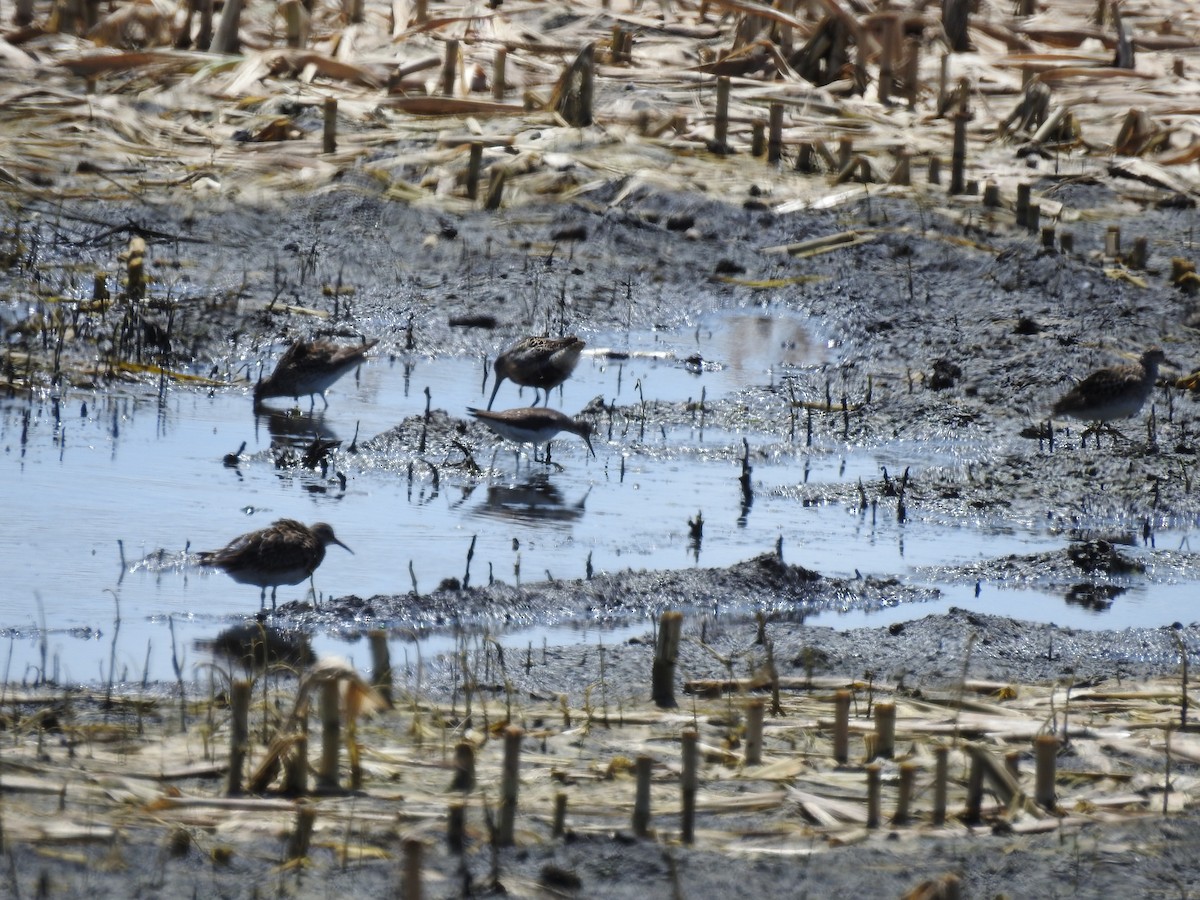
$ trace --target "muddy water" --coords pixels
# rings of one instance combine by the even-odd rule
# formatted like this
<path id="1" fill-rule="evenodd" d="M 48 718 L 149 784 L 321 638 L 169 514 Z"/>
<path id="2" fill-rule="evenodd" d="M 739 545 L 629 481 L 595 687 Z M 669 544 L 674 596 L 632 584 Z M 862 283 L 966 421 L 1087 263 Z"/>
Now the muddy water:
<path id="1" fill-rule="evenodd" d="M 118 677 L 168 678 L 171 673 L 171 619 L 186 666 L 200 658 L 191 643 L 258 609 L 257 589 L 190 565 L 190 555 L 282 517 L 329 521 L 355 554 L 333 547 L 315 577 L 316 591 L 327 597 L 431 590 L 447 577 L 528 582 L 608 571 L 731 565 L 782 543 L 785 560 L 832 575 L 880 575 L 1062 547 L 1063 540 L 1033 529 L 950 527 L 913 521 L 903 524 L 833 505 L 801 507 L 781 489 L 799 482 L 851 482 L 876 478 L 881 464 L 899 468 L 898 454 L 858 452 L 843 446 L 803 446 L 782 422 L 774 433 L 718 431 L 696 423 L 636 436 L 599 434 L 594 460 L 573 436 L 555 443 L 554 458 L 562 470 L 531 464 L 504 445 L 478 447 L 476 457 L 494 470 L 479 480 L 447 473 L 437 481 L 384 459 L 344 456 L 323 473 L 275 465 L 281 447 L 322 437 L 360 442 L 424 411 L 427 403 L 457 416 L 486 401 L 483 359 L 379 357 L 330 390 L 330 406 L 255 415 L 245 386 L 206 391 L 174 386 L 160 396 L 139 387 L 0 401 L 0 445 L 8 515 L 0 534 L 6 588 L 0 598 L 0 625 L 11 635 L 10 677 L 27 678 L 40 663 L 39 629 L 48 629 L 47 667 L 60 680 L 106 679 L 111 657 Z M 593 351 L 550 403 L 571 412 L 599 396 L 608 404 L 715 399 L 828 362 L 834 353 L 793 317 L 724 313 L 671 333 L 585 335 Z M 1187 585 L 1132 589 L 1106 614 L 1031 590 L 1003 592 L 1004 613 L 1084 627 L 1168 623 Z M 752 503 L 745 505 L 731 453 L 743 440 L 777 449 L 754 464 Z M 955 605 L 996 609 L 996 591 L 944 584 L 944 595 L 928 611 Z M 914 609 L 843 610 L 839 624 L 912 617 Z M 905 463 L 952 464 L 954 448 L 904 449 Z M 527 404 L 533 396 L 506 383 L 496 408 Z M 324 634 L 317 649 L 354 655 L 356 647 Z M 521 631 L 506 638 L 514 646 L 541 642 L 545 633 Z M 307 584 L 279 589 L 280 602 L 305 598 Z M 692 541 L 688 521 L 703 514 L 703 540 Z M 446 639 L 432 639 L 420 652 L 437 652 Z"/>

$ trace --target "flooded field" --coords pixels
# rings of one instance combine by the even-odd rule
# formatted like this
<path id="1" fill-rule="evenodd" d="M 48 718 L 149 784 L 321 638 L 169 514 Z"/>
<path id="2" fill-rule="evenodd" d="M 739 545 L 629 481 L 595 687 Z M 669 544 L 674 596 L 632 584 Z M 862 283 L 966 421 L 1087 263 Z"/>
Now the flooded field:
<path id="1" fill-rule="evenodd" d="M 551 467 L 514 456 L 511 445 L 481 443 L 474 456 L 489 471 L 475 478 L 447 468 L 436 478 L 374 453 L 336 452 L 325 472 L 275 464 L 284 448 L 305 446 L 315 436 L 358 444 L 425 410 L 426 403 L 460 418 L 487 401 L 483 358 L 395 356 L 384 353 L 332 388 L 328 409 L 283 401 L 256 415 L 246 385 L 212 389 L 173 386 L 160 394 L 134 387 L 0 400 L 0 439 L 7 498 L 23 514 L 0 531 L 6 586 L 0 605 L 10 677 L 32 679 L 41 663 L 40 630 L 49 632 L 47 668 L 59 680 L 107 680 L 110 656 L 120 679 L 171 678 L 172 634 L 187 666 L 205 657 L 191 643 L 257 611 L 257 589 L 193 565 L 195 554 L 282 517 L 329 522 L 354 553 L 331 548 L 314 581 L 323 598 L 431 591 L 446 578 L 523 584 L 609 572 L 728 566 L 781 546 L 785 562 L 839 577 L 899 575 L 906 582 L 942 589 L 930 612 L 960 606 L 1078 627 L 1169 624 L 1195 586 L 1146 576 L 1131 579 L 1115 604 L 1071 603 L 1036 588 L 939 582 L 938 571 L 979 560 L 1052 551 L 1067 543 L 1059 533 L 981 518 L 956 524 L 918 515 L 906 521 L 837 504 L 803 505 L 790 492 L 797 484 L 850 484 L 878 479 L 881 468 L 952 466 L 984 449 L 947 442 L 863 449 L 822 438 L 810 445 L 788 422 L 744 431 L 695 424 L 596 434 L 596 459 L 574 438 L 559 436 Z M 591 347 L 570 382 L 552 394 L 552 405 L 571 412 L 600 397 L 606 405 L 718 401 L 826 365 L 837 352 L 794 316 L 728 312 L 708 317 L 687 331 L 585 335 Z M 518 648 L 547 639 L 596 640 L 598 623 L 570 633 L 552 616 L 510 625 L 503 640 Z M 873 604 L 847 605 L 817 617 L 819 624 L 882 624 L 923 614 L 921 609 Z M 331 621 L 315 635 L 318 650 L 356 656 L 358 624 Z M 750 504 L 744 502 L 737 460 L 743 439 L 755 450 Z M 533 394 L 506 383 L 496 408 L 530 403 Z M 450 649 L 453 638 L 426 635 L 412 656 Z M 409 651 L 405 622 L 391 622 L 398 660 Z M 280 603 L 307 597 L 304 584 L 279 591 Z M 1155 540 L 1186 545 L 1186 533 L 1159 532 Z M 693 540 L 688 523 L 703 515 L 702 541 Z M 625 626 L 640 634 L 654 610 Z"/>
<path id="2" fill-rule="evenodd" d="M 395 3 L 239 5 L 63 4 L 21 1 L 4 36 L 0 249 L 0 659 L 3 675 L 5 885 L 21 896 L 346 895 L 537 896 L 905 895 L 1034 896 L 1051 883 L 1080 896 L 1195 895 L 1199 783 L 1187 670 L 1200 650 L 1200 564 L 1190 540 L 1200 521 L 1200 353 L 1195 104 L 1200 5 L 1099 2 L 991 6 L 900 4 Z M 312 583 L 280 588 L 276 622 L 312 633 L 317 652 L 351 657 L 356 672 L 323 663 L 235 684 L 237 664 L 210 666 L 199 642 L 254 620 L 259 589 L 196 566 L 199 554 L 282 517 L 330 524 L 354 553 L 332 546 Z M 589 351 L 550 405 L 594 425 L 594 458 L 572 433 L 554 443 L 553 464 L 531 463 L 466 414 L 489 400 L 489 363 L 521 337 L 577 333 Z M 369 361 L 320 403 L 252 408 L 251 386 L 293 340 L 379 341 Z M 1081 443 L 1089 416 L 1065 422 L 1050 413 L 1086 374 L 1164 356 L 1174 362 L 1121 396 L 1073 406 L 1120 426 Z M 397 708 L 355 726 L 355 702 L 338 723 L 335 684 L 355 684 L 371 668 L 363 631 L 386 627 L 394 669 L 371 674 Z M 683 612 L 679 648 L 646 639 L 664 609 Z M 320 682 L 322 747 L 306 703 Z M 506 383 L 499 410 L 531 401 Z"/>

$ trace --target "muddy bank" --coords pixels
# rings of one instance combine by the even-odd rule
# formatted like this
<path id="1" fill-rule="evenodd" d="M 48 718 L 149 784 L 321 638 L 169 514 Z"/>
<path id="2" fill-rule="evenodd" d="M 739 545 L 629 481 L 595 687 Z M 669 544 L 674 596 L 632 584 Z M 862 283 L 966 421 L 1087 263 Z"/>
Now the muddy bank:
<path id="1" fill-rule="evenodd" d="M 784 687 L 782 711 L 768 712 L 764 766 L 745 765 L 741 712 L 751 697 L 770 704 L 754 622 L 711 620 L 703 639 L 689 627 L 678 662 L 677 709 L 659 710 L 646 700 L 652 648 L 649 638 L 584 648 L 535 648 L 527 658 L 469 644 L 473 688 L 439 659 L 424 669 L 397 667 L 397 709 L 358 726 L 367 775 L 361 788 L 316 791 L 301 804 L 316 813 L 316 826 L 303 864 L 292 859 L 299 805 L 275 788 L 255 797 L 224 799 L 225 754 L 204 749 L 228 737 L 223 702 L 206 714 L 203 700 L 192 707 L 191 735 L 179 733 L 176 697 L 105 704 L 102 695 L 69 695 L 43 708 L 40 719 L 64 735 L 33 756 L 33 741 L 5 755 L 7 884 L 13 895 L 87 891 L 95 897 L 155 896 L 324 897 L 331 891 L 390 894 L 402 883 L 402 840 L 421 842 L 425 897 L 478 895 L 644 897 L 710 896 L 714 891 L 821 896 L 854 892 L 899 898 L 925 881 L 958 878 L 962 896 L 1033 896 L 1055 883 L 1070 897 L 1173 895 L 1198 886 L 1190 853 L 1200 837 L 1200 817 L 1179 808 L 1199 788 L 1192 732 L 1176 733 L 1170 792 L 1164 796 L 1157 720 L 1179 721 L 1176 635 L 1194 643 L 1198 628 L 1112 633 L 1071 631 L 956 610 L 889 628 L 842 631 L 775 620 L 767 629 Z M 1074 741 L 1059 754 L 1061 808 L 1055 816 L 988 796 L 981 824 L 960 820 L 961 760 L 954 756 L 950 821 L 930 824 L 932 758 L 920 722 L 962 731 L 956 740 L 1008 753 L 1027 783 L 1033 763 L 1028 742 L 1000 731 L 1047 726 L 1069 702 Z M 917 769 L 916 820 L 867 828 L 833 814 L 862 808 L 865 747 L 871 698 L 901 706 L 899 759 L 882 761 L 886 810 L 893 809 L 900 762 Z M 500 726 L 512 720 L 525 727 L 516 848 L 490 847 L 500 763 Z M 695 844 L 680 842 L 678 731 L 695 727 L 704 750 Z M 839 766 L 827 758 L 831 685 L 854 686 L 852 758 Z M 653 814 L 648 837 L 636 838 L 630 824 L 633 753 L 653 758 Z M 289 707 L 295 681 L 272 676 L 260 685 L 267 702 L 253 713 L 254 727 Z M 475 791 L 456 793 L 452 744 L 464 740 L 476 747 L 479 775 Z M 456 855 L 445 841 L 447 808 L 458 800 L 466 806 L 465 851 Z M 765 685 L 760 692 L 689 692 L 688 681 L 707 678 Z M 1059 684 L 1045 718 L 1023 719 L 1040 695 L 1030 680 Z M 568 797 L 563 834 L 554 835 L 552 808 L 557 794 Z M 49 841 L 77 845 L 71 855 L 47 856 Z M 793 585 L 777 565 L 754 564 Z M 254 761 L 266 751 L 255 739 Z M 964 702 L 963 677 L 973 686 Z"/>
<path id="2" fill-rule="evenodd" d="M 65 284 L 89 266 L 115 279 L 130 234 L 146 235 L 151 297 L 128 323 L 143 336 L 137 352 L 168 370 L 212 377 L 203 388 L 166 382 L 166 389 L 246 392 L 271 343 L 297 335 L 379 336 L 383 354 L 395 360 L 451 355 L 488 361 L 499 348 L 530 332 L 638 331 L 686 326 L 712 310 L 743 308 L 801 316 L 828 347 L 825 364 L 781 370 L 767 384 L 701 403 L 702 374 L 692 402 L 661 402 L 647 383 L 640 405 L 617 405 L 598 397 L 580 410 L 614 458 L 703 454 L 707 460 L 796 462 L 795 482 L 765 489 L 750 476 L 748 487 L 806 507 L 840 507 L 861 517 L 979 529 L 1045 529 L 1072 547 L 1105 540 L 1117 550 L 1091 565 L 1064 551 L 929 569 L 891 580 L 824 579 L 782 586 L 744 567 L 663 573 L 628 571 L 554 572 L 555 581 L 511 586 L 452 588 L 462 571 L 441 573 L 442 589 L 336 599 L 318 617 L 286 605 L 280 622 L 348 631 L 375 625 L 397 629 L 508 628 L 540 622 L 634 622 L 670 605 L 746 621 L 759 611 L 786 622 L 816 611 L 875 607 L 935 598 L 932 582 L 982 585 L 1003 615 L 1005 587 L 1036 586 L 1103 605 L 1130 585 L 1195 579 L 1193 553 L 1154 546 L 1160 528 L 1186 532 L 1200 515 L 1192 434 L 1197 430 L 1194 394 L 1166 386 L 1200 359 L 1200 334 L 1187 325 L 1193 301 L 1170 281 L 1169 256 L 1190 254 L 1190 208 L 1138 208 L 1110 184 L 1046 177 L 1075 240 L 1072 254 L 1047 249 L 999 215 L 962 198 L 952 207 L 892 197 L 858 199 L 835 209 L 779 213 L 752 196 L 740 208 L 696 195 L 603 185 L 576 202 L 510 210 L 503 215 L 449 213 L 387 201 L 368 179 L 348 172 L 338 190 L 283 207 L 86 207 L 51 212 L 28 208 L 21 223 L 38 255 L 29 259 Z M 398 472 L 419 483 L 482 484 L 494 476 L 495 437 L 457 410 L 436 409 L 330 453 L 334 469 L 364 482 Z M 1050 403 L 1090 368 L 1117 361 L 1157 342 L 1180 364 L 1121 438 L 1081 447 L 1079 423 L 1044 427 Z M 113 336 L 110 313 L 82 302 L 72 310 L 71 341 L 48 345 L 29 316 L 8 328 L 6 373 L 12 392 L 58 384 L 85 390 L 104 382 L 89 360 L 132 351 Z M 808 484 L 802 469 L 807 456 L 883 448 L 894 463 L 872 478 Z M 699 420 L 719 429 L 763 435 L 750 445 L 651 446 L 644 434 Z M 1156 238 L 1148 270 L 1134 272 L 1100 254 L 1108 221 Z M 856 233 L 858 240 L 803 259 L 768 250 L 836 233 Z M 9 295 L 20 292 L 29 275 L 18 268 L 6 273 Z M 125 371 L 123 378 L 162 388 L 161 376 Z M 1119 656 L 1136 657 L 1134 640 Z"/>
<path id="3" fill-rule="evenodd" d="M 548 696 L 564 694 L 577 702 L 597 677 L 596 665 L 607 665 L 614 694 L 632 699 L 647 694 L 655 619 L 667 609 L 685 610 L 686 637 L 680 664 L 684 679 L 720 678 L 725 671 L 721 659 L 736 659 L 739 673 L 749 677 L 767 664 L 758 629 L 772 641 L 782 671 L 859 678 L 866 674 L 916 687 L 923 684 L 943 687 L 968 673 L 974 677 L 1023 683 L 1074 682 L 1173 675 L 1179 668 L 1181 645 L 1194 654 L 1200 647 L 1200 622 L 1194 617 L 1170 627 L 1112 630 L 1081 630 L 952 608 L 948 613 L 921 615 L 920 604 L 938 599 L 938 592 L 891 580 L 826 578 L 768 554 L 727 569 L 698 569 L 669 572 L 635 572 L 517 586 L 447 587 L 425 595 L 340 599 L 317 613 L 303 603 L 281 607 L 279 620 L 315 628 L 340 623 L 340 628 L 405 627 L 415 632 L 453 631 L 469 643 L 485 633 L 499 633 L 533 624 L 589 627 L 597 636 L 590 646 L 546 648 L 533 645 L 497 670 L 497 683 Z M 1006 572 L 992 572 L 995 581 L 1056 571 L 1066 593 L 1078 602 L 1113 602 L 1125 570 L 1099 571 L 1099 555 L 1113 568 L 1126 558 L 1110 545 L 1077 544 L 1052 561 L 1044 557 L 1004 560 Z M 911 605 L 911 620 L 877 628 L 838 629 L 827 624 L 829 614 L 845 609 L 878 609 Z M 445 698 L 456 689 L 453 661 L 426 663 L 421 687 Z M 647 632 L 619 642 L 606 641 L 600 626 L 635 628 L 644 623 Z M 993 590 L 992 608 L 1003 610 L 1004 594 Z M 805 619 L 821 612 L 828 614 L 806 624 Z"/>

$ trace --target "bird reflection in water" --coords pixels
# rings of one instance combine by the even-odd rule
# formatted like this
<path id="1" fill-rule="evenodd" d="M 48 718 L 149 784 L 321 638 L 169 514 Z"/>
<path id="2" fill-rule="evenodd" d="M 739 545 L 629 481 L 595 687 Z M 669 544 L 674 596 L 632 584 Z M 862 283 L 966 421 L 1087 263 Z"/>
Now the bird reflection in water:
<path id="1" fill-rule="evenodd" d="M 324 440 L 338 440 L 338 436 L 326 422 L 324 413 L 312 414 L 300 413 L 295 410 L 283 411 L 264 409 L 256 410 L 256 426 L 264 421 L 273 444 L 303 447 L 308 445 L 318 438 Z"/>
<path id="2" fill-rule="evenodd" d="M 551 481 L 548 473 L 536 471 L 520 482 L 513 484 L 488 485 L 485 501 L 476 508 L 476 514 L 526 522 L 552 522 L 571 523 L 583 517 L 588 491 L 576 502 L 568 504 L 557 486 Z"/>
<path id="3" fill-rule="evenodd" d="M 325 422 L 323 414 L 301 413 L 296 410 L 280 412 L 260 408 L 256 413 L 256 423 L 265 420 L 271 439 L 272 456 L 277 468 L 292 468 L 299 467 L 311 470 L 321 469 L 324 475 L 329 453 L 341 446 L 342 442 Z"/>
<path id="4" fill-rule="evenodd" d="M 1067 604 L 1074 605 L 1099 613 L 1109 610 L 1112 606 L 1115 599 L 1127 590 L 1122 586 L 1088 582 L 1073 585 L 1067 591 L 1065 597 Z"/>
<path id="5" fill-rule="evenodd" d="M 241 664 L 248 671 L 260 671 L 268 667 L 299 670 L 313 663 L 316 659 L 308 636 L 300 631 L 274 628 L 259 622 L 236 625 L 217 634 L 215 638 L 196 640 L 196 647 Z"/>

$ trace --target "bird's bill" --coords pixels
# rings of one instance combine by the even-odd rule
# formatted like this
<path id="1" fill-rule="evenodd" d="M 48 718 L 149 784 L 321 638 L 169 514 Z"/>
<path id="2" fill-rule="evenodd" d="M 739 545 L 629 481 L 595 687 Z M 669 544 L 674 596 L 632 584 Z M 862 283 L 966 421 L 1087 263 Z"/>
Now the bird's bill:
<path id="1" fill-rule="evenodd" d="M 336 538 L 332 538 L 330 543 L 335 544 L 341 547 L 354 556 L 354 551 L 341 541 Z"/>
<path id="2" fill-rule="evenodd" d="M 487 405 L 487 410 L 491 410 L 495 398 L 504 379 L 502 376 L 497 376 L 494 386 Z"/>
<path id="3" fill-rule="evenodd" d="M 592 456 L 595 458 L 596 456 L 590 437 L 590 435 L 584 434 L 582 436 L 590 451 Z"/>

